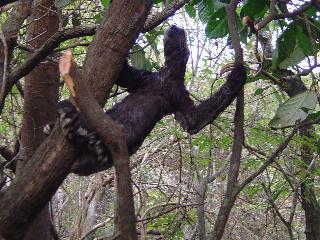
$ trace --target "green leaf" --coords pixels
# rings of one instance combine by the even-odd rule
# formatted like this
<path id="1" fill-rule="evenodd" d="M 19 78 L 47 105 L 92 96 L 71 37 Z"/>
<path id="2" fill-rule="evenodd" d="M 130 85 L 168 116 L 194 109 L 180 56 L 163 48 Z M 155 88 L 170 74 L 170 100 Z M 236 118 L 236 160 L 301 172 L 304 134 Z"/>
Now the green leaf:
<path id="1" fill-rule="evenodd" d="M 210 18 L 205 30 L 206 32 L 207 37 L 214 39 L 220 38 L 225 36 L 227 35 L 229 31 L 228 27 L 228 23 L 227 19 L 226 10 L 225 8 L 221 8 L 221 9 L 214 13 Z"/>
<path id="2" fill-rule="evenodd" d="M 208 9 L 205 1 L 204 0 L 199 3 L 198 12 L 199 17 L 201 21 L 201 22 L 206 23 L 207 23 L 210 18 L 211 13 L 210 13 L 209 9 Z"/>
<path id="3" fill-rule="evenodd" d="M 265 89 L 263 88 L 257 88 L 254 94 L 255 95 L 261 95 Z"/>
<path id="4" fill-rule="evenodd" d="M 319 118 L 320 116 L 320 111 L 316 111 L 318 112 L 312 113 L 308 116 L 308 119 L 313 121 Z"/>
<path id="5" fill-rule="evenodd" d="M 148 70 L 152 70 L 152 65 L 148 59 L 146 59 L 145 55 L 145 51 L 139 45 L 135 45 L 132 49 L 132 53 L 130 58 L 131 60 L 132 65 L 137 68 L 142 69 Z"/>
<path id="6" fill-rule="evenodd" d="M 215 11 L 215 4 L 216 0 L 204 0 L 206 1 L 206 5 L 208 10 L 211 16 Z"/>
<path id="7" fill-rule="evenodd" d="M 194 6 L 190 4 L 187 4 L 185 7 L 185 9 L 188 14 L 191 18 L 195 18 L 196 16 L 196 10 Z"/>
<path id="8" fill-rule="evenodd" d="M 306 56 L 303 50 L 300 46 L 296 45 L 294 49 L 291 54 L 286 57 L 288 58 L 286 58 L 280 63 L 278 67 L 281 69 L 286 69 L 291 66 L 293 66 L 297 64 L 303 60 Z"/>
<path id="9" fill-rule="evenodd" d="M 278 67 L 284 69 L 297 64 L 301 61 L 307 56 L 312 55 L 318 50 L 314 49 L 310 41 L 307 30 L 303 23 L 295 21 L 289 24 L 287 28 L 280 36 L 277 41 L 276 49 L 275 49 L 272 62 L 272 66 L 274 69 Z"/>
<path id="10" fill-rule="evenodd" d="M 100 13 L 97 13 L 97 14 L 93 16 L 93 18 L 95 21 L 95 23 L 100 23 L 102 19 L 102 17 Z"/>
<path id="11" fill-rule="evenodd" d="M 215 10 L 219 10 L 219 9 L 228 5 L 230 1 L 231 0 L 215 0 L 213 5 Z"/>
<path id="12" fill-rule="evenodd" d="M 304 31 L 303 28 L 305 28 L 305 26 L 302 26 L 298 25 L 297 27 L 298 31 L 297 38 L 297 42 L 299 46 L 303 51 L 303 53 L 307 56 L 312 55 L 313 53 L 313 49 L 312 45 L 308 36 L 307 30 Z M 315 48 L 314 50 L 316 50 Z"/>
<path id="13" fill-rule="evenodd" d="M 288 58 L 289 55 L 293 53 L 296 46 L 296 41 L 297 29 L 296 24 L 290 24 L 286 30 L 282 33 L 278 39 L 277 38 L 276 48 L 274 52 L 273 59 L 272 58 L 273 66 L 274 68 L 278 67 L 281 62 Z"/>
<path id="14" fill-rule="evenodd" d="M 317 7 L 315 6 L 310 7 L 307 11 L 304 12 L 304 13 L 311 17 L 315 17 L 317 13 Z"/>
<path id="15" fill-rule="evenodd" d="M 193 5 L 193 6 L 198 4 L 203 0 L 191 0 L 189 4 Z"/>
<path id="16" fill-rule="evenodd" d="M 268 0 L 258 0 L 260 1 L 254 0 L 248 0 L 244 5 L 241 10 L 240 17 L 248 16 L 252 18 L 262 17 L 266 12 L 268 8 Z"/>
<path id="17" fill-rule="evenodd" d="M 72 0 L 55 0 L 55 6 L 58 8 L 63 8 L 68 5 L 71 1 Z"/>
<path id="18" fill-rule="evenodd" d="M 132 53 L 130 58 L 131 60 L 132 65 L 137 68 L 142 69 L 144 68 L 146 60 L 145 53 L 143 49 L 139 45 L 135 45 L 132 49 Z"/>
<path id="19" fill-rule="evenodd" d="M 254 76 L 250 74 L 250 75 L 247 76 L 246 83 L 249 83 L 254 82 L 260 80 L 267 80 L 269 79 L 265 76 L 261 74 L 259 74 L 256 76 Z"/>
<path id="20" fill-rule="evenodd" d="M 147 38 L 148 43 L 153 51 L 158 62 L 159 61 L 161 60 L 159 60 L 160 52 L 158 49 L 158 46 L 156 42 L 157 34 L 158 33 L 153 34 L 147 33 L 146 35 L 145 33 L 146 40 Z"/>
<path id="21" fill-rule="evenodd" d="M 314 91 L 306 91 L 293 97 L 289 99 L 282 104 L 280 104 L 275 116 L 270 122 L 269 125 L 272 128 L 282 128 L 292 126 L 306 119 L 308 115 L 312 112 L 316 105 L 317 101 L 317 93 Z"/>
<path id="22" fill-rule="evenodd" d="M 108 9 L 110 4 L 110 0 L 101 0 L 102 6 L 103 4 L 104 9 Z"/>
<path id="23" fill-rule="evenodd" d="M 307 50 L 305 46 L 301 47 L 304 44 L 306 44 L 306 40 L 303 34 L 302 29 L 298 26 L 296 22 L 292 22 L 287 28 L 280 36 L 277 41 L 277 42 L 272 61 L 272 66 L 274 69 L 278 67 L 284 69 L 290 66 L 294 65 L 298 63 L 305 58 L 307 54 L 304 52 L 308 52 L 311 50 Z"/>

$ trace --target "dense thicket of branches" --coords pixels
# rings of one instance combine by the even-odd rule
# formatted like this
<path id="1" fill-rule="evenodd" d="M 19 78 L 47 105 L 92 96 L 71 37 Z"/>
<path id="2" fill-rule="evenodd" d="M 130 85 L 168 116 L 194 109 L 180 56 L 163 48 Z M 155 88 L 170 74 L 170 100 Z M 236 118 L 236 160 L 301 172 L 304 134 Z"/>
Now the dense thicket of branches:
<path id="1" fill-rule="evenodd" d="M 125 99 L 106 112 L 114 121 L 124 126 L 125 136 L 130 156 L 136 152 L 155 125 L 160 120 L 165 116 L 169 114 L 174 114 L 176 119 L 181 124 L 182 128 L 190 133 L 195 134 L 212 121 L 229 106 L 242 88 L 245 82 L 246 76 L 246 72 L 244 67 L 240 65 L 235 66 L 229 75 L 225 84 L 214 94 L 208 99 L 196 106 L 189 96 L 189 92 L 185 89 L 184 78 L 189 52 L 187 45 L 185 31 L 175 26 L 171 26 L 166 32 L 164 38 L 164 50 L 165 66 L 158 72 L 150 72 L 133 68 L 126 63 L 123 68 L 116 82 L 120 86 L 127 89 L 130 93 Z M 100 146 L 95 147 L 90 141 L 101 142 L 99 138 L 91 140 L 89 136 L 90 134 L 92 139 L 92 129 L 82 116 L 78 116 L 74 106 L 73 109 L 61 110 L 61 124 L 66 126 L 64 129 L 65 134 L 76 145 L 79 150 L 79 157 L 77 161 L 73 166 L 72 171 L 78 174 L 83 175 L 91 174 L 108 168 L 113 165 L 111 157 L 107 150 L 102 150 Z M 87 129 L 88 134 L 83 135 L 83 129 Z"/>
<path id="2" fill-rule="evenodd" d="M 320 240 L 319 167 L 319 124 L 318 57 L 320 37 L 319 1 L 237 0 L 224 1 L 188 0 L 153 1 L 147 0 L 30 0 L 0 0 L 0 145 L 0 238 L 26 240 L 32 239 L 47 240 L 49 236 L 56 240 L 63 238 L 74 240 L 94 238 L 138 239 L 148 239 L 156 236 L 165 239 L 295 239 Z M 225 78 L 218 75 L 218 70 L 234 61 L 231 73 Z M 42 131 L 45 124 L 56 119 L 59 116 L 48 137 Z M 60 102 L 57 115 L 56 103 L 67 96 L 69 90 L 72 100 Z M 59 85 L 59 72 L 64 82 Z M 108 100 L 107 111 L 102 110 Z M 80 177 L 72 173 L 91 176 Z"/>

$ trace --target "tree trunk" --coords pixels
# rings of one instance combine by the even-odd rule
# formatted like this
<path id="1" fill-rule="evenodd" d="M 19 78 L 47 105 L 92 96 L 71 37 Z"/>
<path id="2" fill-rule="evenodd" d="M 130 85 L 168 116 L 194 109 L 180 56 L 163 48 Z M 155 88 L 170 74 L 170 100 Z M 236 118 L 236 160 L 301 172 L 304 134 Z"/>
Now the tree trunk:
<path id="1" fill-rule="evenodd" d="M 59 72 L 57 64 L 53 61 L 55 56 L 51 55 L 43 62 L 38 65 L 25 79 L 24 109 L 23 116 L 23 121 L 21 135 L 21 144 L 23 148 L 22 159 L 17 166 L 17 178 L 19 178 L 21 171 L 24 171 L 24 165 L 32 156 L 35 151 L 45 138 L 43 131 L 43 126 L 47 123 L 55 120 L 56 116 L 56 106 L 58 98 L 59 78 Z M 27 39 L 29 46 L 33 49 L 37 49 L 52 35 L 58 30 L 59 20 L 54 7 L 54 0 L 39 0 L 34 2 L 31 16 L 28 20 L 29 22 L 34 21 L 27 27 Z M 24 237 L 25 240 L 38 239 L 48 239 L 50 231 L 50 218 L 48 204 L 43 209 L 30 225 Z"/>
<path id="2" fill-rule="evenodd" d="M 25 230 L 25 226 L 32 221 L 50 199 L 61 184 L 68 174 L 76 156 L 74 147 L 67 141 L 58 124 L 57 124 L 49 137 L 47 137 L 37 149 L 29 161 L 25 162 L 25 166 L 19 177 L 10 185 L 6 191 L 0 198 L 0 235 L 10 240 L 21 239 L 21 235 Z M 120 0 L 113 1 L 105 18 L 100 28 L 96 32 L 104 32 L 95 37 L 96 41 L 106 42 L 107 44 L 98 49 L 91 47 L 88 52 L 92 59 L 93 63 L 99 62 L 102 67 L 91 74 L 86 74 L 91 81 L 89 86 L 92 86 L 100 81 L 108 86 L 112 86 L 114 79 L 109 76 L 115 76 L 114 72 L 119 72 L 122 65 L 117 64 L 124 59 L 132 45 L 142 28 L 152 3 L 150 0 Z M 96 88 L 95 95 L 101 101 L 105 96 L 109 94 L 110 89 L 100 88 Z M 117 38 L 120 37 L 121 41 Z"/>
<path id="3" fill-rule="evenodd" d="M 305 213 L 305 234 L 307 240 L 320 240 L 320 205 L 317 199 L 314 187 L 314 178 L 308 174 L 305 180 L 301 184 L 301 203 Z M 301 158 L 305 164 L 306 169 L 304 170 L 308 172 L 307 168 L 310 166 L 312 159 L 313 154 L 311 150 L 308 145 L 304 145 L 302 149 L 302 153 Z M 306 126 L 300 129 L 300 135 L 304 137 L 309 137 L 314 130 L 313 126 Z"/>

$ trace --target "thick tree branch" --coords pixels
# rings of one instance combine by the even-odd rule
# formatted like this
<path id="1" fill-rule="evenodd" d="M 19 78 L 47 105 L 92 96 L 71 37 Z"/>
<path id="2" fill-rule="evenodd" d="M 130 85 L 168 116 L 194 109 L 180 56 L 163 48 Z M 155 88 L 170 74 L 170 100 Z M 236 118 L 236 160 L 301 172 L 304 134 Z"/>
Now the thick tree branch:
<path id="1" fill-rule="evenodd" d="M 70 29 L 57 32 L 44 43 L 42 47 L 41 47 L 18 68 L 13 71 L 8 75 L 7 79 L 7 83 L 4 88 L 4 94 L 0 100 L 0 113 L 2 112 L 5 101 L 5 97 L 7 96 L 11 89 L 14 84 L 20 79 L 29 73 L 42 61 L 50 54 L 51 54 L 54 49 L 59 46 L 60 43 L 71 38 L 74 38 L 89 35 L 93 35 L 95 32 L 95 28 L 86 28 L 80 27 L 78 28 Z M 0 85 L 1 89 L 4 86 Z"/>
<path id="2" fill-rule="evenodd" d="M 244 141 L 244 89 L 242 88 L 238 94 L 237 99 L 236 110 L 234 116 L 234 121 L 235 127 L 233 141 L 232 151 L 230 161 L 230 165 L 229 169 L 227 187 L 225 195 L 218 213 L 214 228 L 211 234 L 210 239 L 216 240 L 220 240 L 222 237 L 232 208 L 237 197 L 236 191 L 238 183 L 238 177 L 240 168 L 241 158 L 242 149 Z M 227 12 L 229 31 L 235 53 L 235 64 L 243 64 L 243 51 L 240 44 L 240 40 L 239 35 L 237 31 L 236 24 L 236 10 L 239 0 L 231 0 L 230 4 L 227 7 Z"/>
<path id="3" fill-rule="evenodd" d="M 174 13 L 185 5 L 190 0 L 175 0 L 173 3 L 166 6 L 165 7 L 162 11 L 157 13 L 152 16 L 148 17 L 148 18 L 144 27 L 143 32 L 147 32 L 153 29 L 158 26 L 170 17 L 174 15 Z"/>
<path id="4" fill-rule="evenodd" d="M 14 239 L 11 235 L 17 231 L 16 226 L 21 227 L 21 231 L 41 210 L 49 200 L 68 174 L 76 156 L 74 149 L 69 142 L 67 142 L 59 126 L 56 126 L 50 136 L 46 138 L 26 165 L 22 173 L 0 198 L 0 235 L 8 239 Z M 128 52 L 143 25 L 145 19 L 151 6 L 151 2 L 147 0 L 118 0 L 111 3 L 110 10 L 105 17 L 104 23 L 107 25 L 117 26 L 117 31 L 127 33 L 127 41 L 118 41 L 117 36 L 113 29 L 108 28 L 108 32 L 102 29 L 96 30 L 104 33 L 99 35 L 98 41 L 103 41 L 106 39 L 114 44 L 105 46 L 105 48 L 96 49 L 93 47 L 87 51 L 98 52 L 100 53 L 112 47 L 114 50 L 123 49 L 119 52 Z M 117 62 L 125 57 L 117 51 L 109 52 L 106 56 L 104 53 L 102 60 L 97 56 L 93 56 L 93 62 L 102 61 L 104 66 L 111 62 L 111 59 L 118 59 Z M 100 68 L 90 77 L 93 78 L 100 74 L 101 71 L 106 71 L 105 68 Z M 137 12 L 140 12 L 141 20 L 133 22 L 132 19 L 137 19 Z M 117 71 L 117 68 L 113 69 L 107 69 L 112 76 L 112 71 Z M 113 81 L 109 77 L 101 81 Z M 101 95 L 104 95 L 105 89 L 100 89 Z M 116 9 L 123 9 L 120 12 Z M 115 20 L 114 14 L 117 15 Z M 128 5 L 132 6 L 129 9 Z"/>
<path id="5" fill-rule="evenodd" d="M 103 140 L 105 145 L 109 147 L 113 158 L 116 174 L 117 189 L 116 214 L 116 236 L 122 239 L 137 239 L 136 230 L 136 225 L 133 196 L 131 181 L 131 176 L 129 158 L 123 127 L 115 122 L 107 115 L 103 111 L 87 87 L 72 57 L 71 50 L 67 50 L 67 51 L 60 60 L 60 71 L 72 95 L 81 111 L 85 117 L 98 134 Z"/>
<path id="6" fill-rule="evenodd" d="M 32 70 L 38 63 L 42 61 L 56 48 L 64 41 L 74 38 L 86 36 L 90 36 L 95 34 L 97 26 L 90 27 L 81 27 L 59 31 L 50 38 L 42 47 L 38 49 L 36 53 L 27 59 L 25 63 L 21 66 L 13 71 L 9 75 L 7 79 L 7 83 L 3 90 L 4 94 L 0 100 L 0 115 L 3 110 L 5 99 L 8 94 L 15 83 L 20 79 L 32 71 Z M 187 2 L 187 0 L 176 0 L 173 4 L 168 6 L 162 11 L 154 15 L 149 17 L 141 32 L 147 32 L 151 30 L 159 25 L 164 21 L 171 16 Z M 4 88 L 1 84 L 0 88 Z"/>
<path id="7" fill-rule="evenodd" d="M 296 16 L 306 11 L 311 7 L 314 5 L 313 0 L 304 4 L 299 8 L 291 12 L 278 14 L 276 13 L 275 4 L 276 3 L 275 1 L 271 1 L 270 4 L 270 10 L 268 16 L 267 16 L 256 24 L 255 25 L 254 27 L 256 31 L 259 31 L 260 30 L 270 23 L 271 21 L 276 20 L 288 18 Z"/>

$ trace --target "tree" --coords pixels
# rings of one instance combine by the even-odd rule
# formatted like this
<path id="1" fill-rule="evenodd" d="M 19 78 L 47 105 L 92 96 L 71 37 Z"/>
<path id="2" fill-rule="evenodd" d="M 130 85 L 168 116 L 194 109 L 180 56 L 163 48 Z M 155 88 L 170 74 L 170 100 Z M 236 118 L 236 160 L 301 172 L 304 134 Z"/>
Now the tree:
<path id="1" fill-rule="evenodd" d="M 0 234 L 9 239 L 27 238 L 26 231 L 28 225 L 47 204 L 69 173 L 77 153 L 57 124 L 50 136 L 44 139 L 40 126 L 54 118 L 54 105 L 57 100 L 57 66 L 48 67 L 50 58 L 66 47 L 74 47 L 79 55 L 76 59 L 82 66 L 80 72 L 70 56 L 64 59 L 69 65 L 61 71 L 64 78 L 74 81 L 77 90 L 82 89 L 81 85 L 84 81 L 98 103 L 103 106 L 109 97 L 112 87 L 123 73 L 123 62 L 131 48 L 129 64 L 158 73 L 161 60 L 157 41 L 163 34 L 168 17 L 174 15 L 190 22 L 188 26 L 192 71 L 188 70 L 185 75 L 188 89 L 197 88 L 203 92 L 194 95 L 202 98 L 211 86 L 204 81 L 215 77 L 212 72 L 229 61 L 246 62 L 249 69 L 246 91 L 238 96 L 235 114 L 232 121 L 228 110 L 212 124 L 208 120 L 209 127 L 196 135 L 186 135 L 175 128 L 171 120 L 162 119 L 150 135 L 164 138 L 164 144 L 156 145 L 151 141 L 134 157 L 130 172 L 126 153 L 117 155 L 117 149 L 112 147 L 111 153 L 116 163 L 117 189 L 124 194 L 131 188 L 129 173 L 133 174 L 134 192 L 138 193 L 135 200 L 138 222 L 137 231 L 144 239 L 149 234 L 161 234 L 163 238 L 172 239 L 188 235 L 204 239 L 233 238 L 232 233 L 245 238 L 264 238 L 263 231 L 268 237 L 293 239 L 303 232 L 299 219 L 298 211 L 302 206 L 305 222 L 305 235 L 307 239 L 319 239 L 319 221 L 320 217 L 318 197 L 317 134 L 318 113 L 314 108 L 317 103 L 317 57 L 319 36 L 318 1 L 211 1 L 154 1 L 153 5 L 148 1 L 54 1 L 57 10 L 47 8 L 53 6 L 53 1 L 44 0 L 40 6 L 37 1 L 17 1 L 2 1 L 1 6 L 1 21 L 6 21 L 2 28 L 0 53 L 1 75 L 1 128 L 5 137 L 1 142 L 0 152 L 5 161 L 0 162 L 2 192 L 0 196 Z M 104 141 L 123 147 L 123 129 L 105 117 L 97 104 L 88 106 L 81 96 L 90 91 L 79 91 L 77 104 Z M 118 191 L 118 204 L 115 225 L 115 235 L 136 238 L 132 197 L 121 198 Z M 22 96 L 25 111 L 21 130 L 20 151 L 12 150 L 14 130 L 5 120 L 22 118 L 14 110 L 12 115 L 8 109 L 15 109 Z M 89 236 L 107 224 L 107 219 L 85 230 L 80 229 L 84 222 L 79 218 L 79 229 L 73 237 L 79 239 Z M 115 176 L 104 171 L 96 182 L 100 186 L 112 186 Z M 266 107 L 275 107 L 275 101 L 268 94 L 276 95 L 283 103 L 269 125 L 273 130 L 267 126 L 272 110 Z M 36 34 L 37 28 L 42 26 L 51 12 L 59 14 L 59 28 L 56 15 L 45 32 Z M 250 221 L 250 215 L 260 220 L 259 213 L 269 219 L 264 227 L 260 221 Z M 166 157 L 159 166 L 148 158 L 160 159 L 163 153 Z M 35 34 L 33 47 L 22 42 L 31 38 L 31 34 Z M 95 196 L 96 187 L 88 188 L 88 196 Z M 199 33 L 201 28 L 205 28 L 206 37 L 203 42 Z M 271 225 L 287 231 L 272 233 Z M 126 218 L 121 209 L 131 211 L 131 217 Z M 7 182 L 13 170 L 15 179 L 11 184 Z M 126 177 L 120 177 L 120 169 L 127 169 Z M 108 9 L 105 17 L 102 11 L 96 11 L 97 7 Z M 149 190 L 153 181 L 157 183 L 157 190 Z M 24 21 L 30 15 L 28 22 L 26 38 Z M 143 32 L 136 45 L 132 48 L 139 32 Z M 86 22 L 99 24 L 84 28 Z M 83 206 L 90 205 L 92 201 L 88 197 Z M 249 104 L 251 96 L 254 91 L 254 104 Z M 36 106 L 41 106 L 43 114 L 39 115 Z M 39 13 L 35 5 L 47 10 Z M 235 53 L 226 49 L 228 45 L 233 47 Z M 225 189 L 218 190 L 225 180 Z M 49 78 L 43 77 L 44 73 L 51 73 Z M 192 206 L 196 206 L 198 211 L 194 214 Z M 181 14 L 175 12 L 185 6 Z M 38 228 L 44 233 L 49 221 L 44 228 Z M 242 222 L 233 220 L 244 217 Z M 47 82 L 38 81 L 44 79 L 52 79 Z M 264 104 L 265 98 L 272 104 Z M 21 96 L 16 97 L 15 92 L 20 92 Z M 171 137 L 162 137 L 164 132 Z M 241 45 L 245 50 L 242 57 Z M 92 118 L 92 112 L 99 114 Z M 68 195 L 67 189 L 62 197 Z M 230 122 L 234 128 L 229 128 Z"/>

